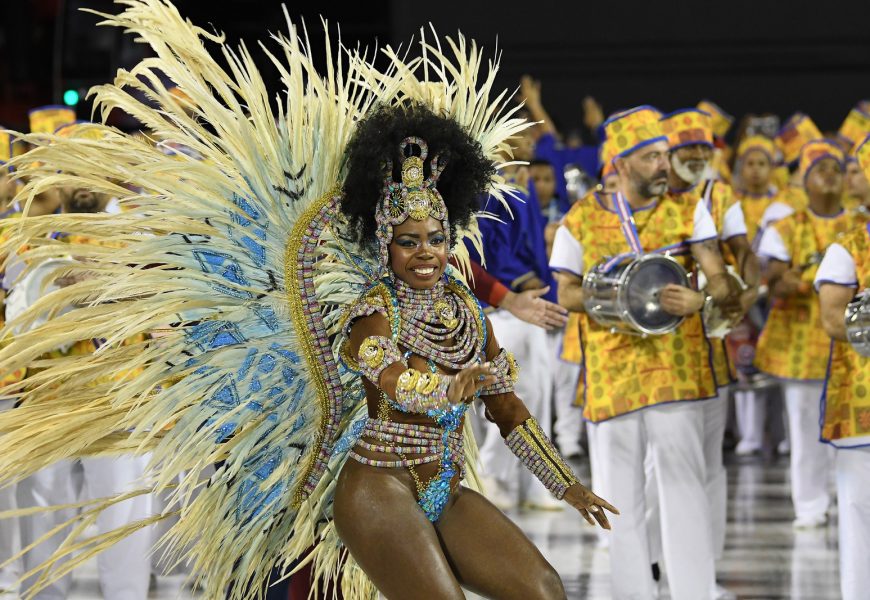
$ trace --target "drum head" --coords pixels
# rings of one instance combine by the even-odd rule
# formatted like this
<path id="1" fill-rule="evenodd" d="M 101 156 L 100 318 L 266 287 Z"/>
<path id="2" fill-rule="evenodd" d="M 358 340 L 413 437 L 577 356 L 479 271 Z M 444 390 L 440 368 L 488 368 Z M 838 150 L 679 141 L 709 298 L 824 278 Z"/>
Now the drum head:
<path id="1" fill-rule="evenodd" d="M 662 288 L 669 284 L 686 286 L 688 282 L 687 274 L 683 267 L 673 259 L 663 256 L 647 256 L 635 263 L 628 275 L 624 291 L 625 305 L 629 313 L 628 317 L 641 331 L 652 334 L 672 331 L 682 321 L 682 317 L 673 315 L 663 310 L 660 304 L 659 295 Z"/>

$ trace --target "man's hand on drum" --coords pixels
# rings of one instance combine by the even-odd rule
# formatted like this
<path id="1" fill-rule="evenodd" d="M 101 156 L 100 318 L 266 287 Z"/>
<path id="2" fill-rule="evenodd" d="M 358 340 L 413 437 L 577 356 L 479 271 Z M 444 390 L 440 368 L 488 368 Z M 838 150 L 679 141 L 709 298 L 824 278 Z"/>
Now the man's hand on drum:
<path id="1" fill-rule="evenodd" d="M 661 291 L 659 296 L 660 304 L 665 311 L 673 315 L 680 316 L 687 316 L 700 311 L 703 307 L 705 298 L 704 294 L 687 287 L 674 284 L 667 284 Z"/>
<path id="2" fill-rule="evenodd" d="M 613 514 L 618 515 L 619 511 L 609 503 L 596 495 L 581 484 L 577 483 L 567 489 L 563 498 L 566 502 L 578 510 L 584 518 L 589 524 L 594 526 L 596 523 L 606 530 L 611 529 L 609 521 L 604 511 L 609 511 Z"/>
<path id="3" fill-rule="evenodd" d="M 458 404 L 462 402 L 471 402 L 475 397 L 477 391 L 493 384 L 497 381 L 491 363 L 485 363 L 466 368 L 456 373 L 447 391 L 447 395 L 448 401 L 452 404 Z"/>
<path id="4" fill-rule="evenodd" d="M 725 316 L 735 320 L 741 317 L 744 313 L 741 303 L 741 295 L 743 291 L 741 287 L 737 281 L 726 273 L 722 272 L 715 275 L 709 278 L 705 291 L 709 294 Z"/>
<path id="5" fill-rule="evenodd" d="M 519 293 L 509 292 L 505 297 L 500 306 L 516 317 L 524 321 L 549 330 L 566 327 L 568 319 L 568 311 L 559 305 L 548 301 L 541 297 L 549 291 L 549 286 L 538 289 L 528 290 Z"/>

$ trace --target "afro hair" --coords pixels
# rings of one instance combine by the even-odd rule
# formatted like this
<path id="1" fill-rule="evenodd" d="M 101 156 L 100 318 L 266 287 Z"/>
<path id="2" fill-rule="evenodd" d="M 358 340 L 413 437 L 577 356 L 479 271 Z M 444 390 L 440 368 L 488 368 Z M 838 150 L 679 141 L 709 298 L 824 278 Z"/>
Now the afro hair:
<path id="1" fill-rule="evenodd" d="M 455 120 L 438 115 L 417 102 L 398 106 L 381 105 L 359 122 L 345 153 L 347 171 L 340 208 L 348 220 L 351 235 L 358 242 L 366 244 L 374 243 L 376 239 L 375 211 L 383 193 L 384 179 L 384 165 L 388 159 L 392 159 L 394 181 L 401 181 L 401 166 L 403 158 L 399 152 L 399 146 L 406 137 L 415 136 L 424 139 L 428 146 L 428 156 L 424 166 L 425 178 L 430 175 L 429 161 L 437 155 L 447 164 L 435 185 L 445 201 L 451 228 L 450 239 L 456 241 L 455 231 L 467 226 L 472 215 L 479 207 L 481 195 L 486 192 L 495 172 L 494 162 L 484 156 L 481 146 Z"/>

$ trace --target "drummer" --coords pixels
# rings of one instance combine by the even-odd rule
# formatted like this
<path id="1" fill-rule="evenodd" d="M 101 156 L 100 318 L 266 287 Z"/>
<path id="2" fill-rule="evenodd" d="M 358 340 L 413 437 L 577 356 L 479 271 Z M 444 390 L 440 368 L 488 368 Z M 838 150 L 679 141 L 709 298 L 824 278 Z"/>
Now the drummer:
<path id="1" fill-rule="evenodd" d="M 870 468 L 870 427 L 861 416 L 870 413 L 870 395 L 866 392 L 870 384 L 870 357 L 858 353 L 847 341 L 844 315 L 846 307 L 857 291 L 870 292 L 870 223 L 863 223 L 844 238 L 830 245 L 815 277 L 815 285 L 819 292 L 822 325 L 832 340 L 832 354 L 826 375 L 822 406 L 822 440 L 836 448 L 836 477 L 839 513 L 839 536 L 841 592 L 843 600 L 857 600 L 865 597 L 870 586 L 870 572 L 867 568 L 867 558 L 870 554 Z M 870 135 L 857 152 L 863 172 L 870 175 Z"/>
<path id="2" fill-rule="evenodd" d="M 726 182 L 716 179 L 705 179 L 714 151 L 712 118 L 709 114 L 696 108 L 689 108 L 666 115 L 661 121 L 662 129 L 668 137 L 670 157 L 669 188 L 672 195 L 686 194 L 691 198 L 700 197 L 711 214 L 719 235 L 720 250 L 727 264 L 737 272 L 748 287 L 741 295 L 741 314 L 745 314 L 756 300 L 760 273 L 760 267 L 747 238 L 747 229 L 741 205 Z M 728 412 L 729 387 L 734 381 L 734 373 L 729 362 L 723 337 L 706 339 L 714 369 L 719 397 L 702 404 L 704 411 L 704 451 L 707 473 L 707 490 L 711 507 L 715 555 L 720 560 L 724 552 L 727 492 L 727 478 L 722 455 L 722 448 Z"/>
<path id="3" fill-rule="evenodd" d="M 853 214 L 843 210 L 841 203 L 844 185 L 844 156 L 836 142 L 817 139 L 806 144 L 800 152 L 799 171 L 808 201 L 807 206 L 765 228 L 759 246 L 759 253 L 767 262 L 765 274 L 773 300 L 772 307 L 758 343 L 756 365 L 761 371 L 779 378 L 786 406 L 791 444 L 791 482 L 796 528 L 819 528 L 827 523 L 830 501 L 825 474 L 830 470 L 831 453 L 818 439 L 819 404 L 829 352 L 829 343 L 823 332 L 818 303 L 813 294 L 812 283 L 825 250 L 841 234 L 852 229 L 856 223 Z M 767 209 L 767 213 L 785 210 L 777 201 Z"/>
<path id="4" fill-rule="evenodd" d="M 550 266 L 557 274 L 560 304 L 579 313 L 583 351 L 583 373 L 578 394 L 584 399 L 584 418 L 595 423 L 600 472 L 597 485 L 621 501 L 622 515 L 614 522 L 610 548 L 612 598 L 653 598 L 654 591 L 645 515 L 644 484 L 644 455 L 651 451 L 657 475 L 662 518 L 664 560 L 674 600 L 708 598 L 714 589 L 715 571 L 703 455 L 703 408 L 695 401 L 716 396 L 715 380 L 706 352 L 691 339 L 703 336 L 699 314 L 704 297 L 687 287 L 672 285 L 663 288 L 660 299 L 662 309 L 686 318 L 672 334 L 646 337 L 614 332 L 583 314 L 587 293 L 581 282 L 603 258 L 670 250 L 687 269 L 693 255 L 709 277 L 716 297 L 724 300 L 729 294 L 714 223 L 702 201 L 668 194 L 668 143 L 659 123 L 660 113 L 652 107 L 642 106 L 614 115 L 603 124 L 608 144 L 612 142 L 620 192 L 607 196 L 593 190 L 573 206 L 557 231 Z"/>

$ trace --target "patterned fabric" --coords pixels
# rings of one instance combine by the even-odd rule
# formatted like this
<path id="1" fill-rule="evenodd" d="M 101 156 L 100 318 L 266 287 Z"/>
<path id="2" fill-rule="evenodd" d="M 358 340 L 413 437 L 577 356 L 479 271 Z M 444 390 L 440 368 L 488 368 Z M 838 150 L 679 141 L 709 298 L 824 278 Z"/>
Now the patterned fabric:
<path id="1" fill-rule="evenodd" d="M 781 201 L 779 194 L 769 193 L 761 196 L 757 196 L 745 193 L 735 192 L 735 197 L 741 204 L 747 229 L 747 239 L 753 244 L 757 244 L 757 237 L 760 231 L 762 219 L 768 207 L 775 201 Z"/>
<path id="2" fill-rule="evenodd" d="M 709 100 L 703 100 L 697 104 L 697 109 L 705 112 L 711 116 L 712 120 L 712 126 L 714 135 L 719 138 L 724 138 L 731 126 L 734 120 L 733 116 L 725 112 L 721 107 Z"/>
<path id="3" fill-rule="evenodd" d="M 717 390 L 699 315 L 692 315 L 672 334 L 645 338 L 612 332 L 583 313 L 579 315 L 583 370 L 578 395 L 584 406 L 584 415 L 587 420 L 599 422 L 650 406 L 671 401 L 695 400 L 714 396 Z M 594 191 L 576 203 L 562 223 L 583 246 L 585 274 L 603 259 L 627 251 L 627 243 L 621 231 L 618 215 L 603 205 L 604 200 Z M 633 212 L 643 248 L 652 249 L 684 242 L 692 237 L 694 212 L 698 197 L 667 195 L 653 207 Z M 689 271 L 690 263 L 688 257 L 676 257 Z"/>
<path id="4" fill-rule="evenodd" d="M 842 151 L 835 142 L 828 140 L 813 140 L 805 144 L 801 150 L 799 161 L 799 175 L 802 181 L 805 182 L 810 170 L 820 161 L 826 158 L 833 158 L 842 165 L 845 157 Z"/>
<path id="5" fill-rule="evenodd" d="M 859 107 L 855 107 L 849 113 L 840 128 L 837 135 L 838 139 L 842 141 L 847 148 L 851 148 L 862 141 L 870 132 L 870 115 Z"/>
<path id="6" fill-rule="evenodd" d="M 823 418 L 821 438 L 837 445 L 847 446 L 850 442 L 849 438 L 864 437 L 863 444 L 870 443 L 870 357 L 862 356 L 855 351 L 848 342 L 832 341 L 832 352 L 822 399 Z M 856 270 L 858 278 L 858 290 L 870 289 L 870 233 L 867 226 L 857 228 L 838 242 L 847 250 L 855 261 Z"/>
<path id="7" fill-rule="evenodd" d="M 650 106 L 641 106 L 615 114 L 607 119 L 603 125 L 606 139 L 611 145 L 615 157 L 623 157 L 644 146 L 659 141 L 668 141 L 659 122 L 661 114 L 658 110 Z"/>
<path id="8" fill-rule="evenodd" d="M 671 150 L 684 146 L 701 144 L 713 147 L 713 138 L 712 119 L 710 114 L 698 109 L 685 109 L 668 114 L 661 118 L 662 129 L 668 140 Z"/>
<path id="9" fill-rule="evenodd" d="M 76 114 L 73 109 L 63 106 L 45 106 L 30 110 L 28 114 L 31 133 L 46 134 L 53 134 L 62 126 L 76 122 Z"/>
<path id="10" fill-rule="evenodd" d="M 797 161 L 800 155 L 801 149 L 807 142 L 823 138 L 821 131 L 809 117 L 802 113 L 795 113 L 781 128 L 775 139 L 776 144 L 783 156 L 783 161 L 787 164 Z"/>
<path id="11" fill-rule="evenodd" d="M 578 483 L 579 481 L 553 444 L 540 427 L 537 421 L 533 418 L 529 418 L 510 432 L 505 439 L 505 443 L 514 455 L 518 457 L 521 462 L 556 498 L 561 500 L 569 487 Z"/>
<path id="12" fill-rule="evenodd" d="M 870 180 L 870 135 L 867 135 L 853 153 L 858 161 L 861 168 L 864 172 L 865 176 Z"/>
<path id="13" fill-rule="evenodd" d="M 829 340 L 822 327 L 818 298 L 813 294 L 775 300 L 759 340 L 756 356 L 756 365 L 760 370 L 781 378 L 803 380 L 824 380 L 829 353 Z M 840 236 L 855 226 L 854 216 L 844 210 L 836 217 L 828 218 L 818 217 L 808 209 L 800 211 L 773 224 L 789 250 L 792 267 L 798 266 L 803 267 L 802 280 L 812 286 L 820 259 L 827 247 Z"/>

